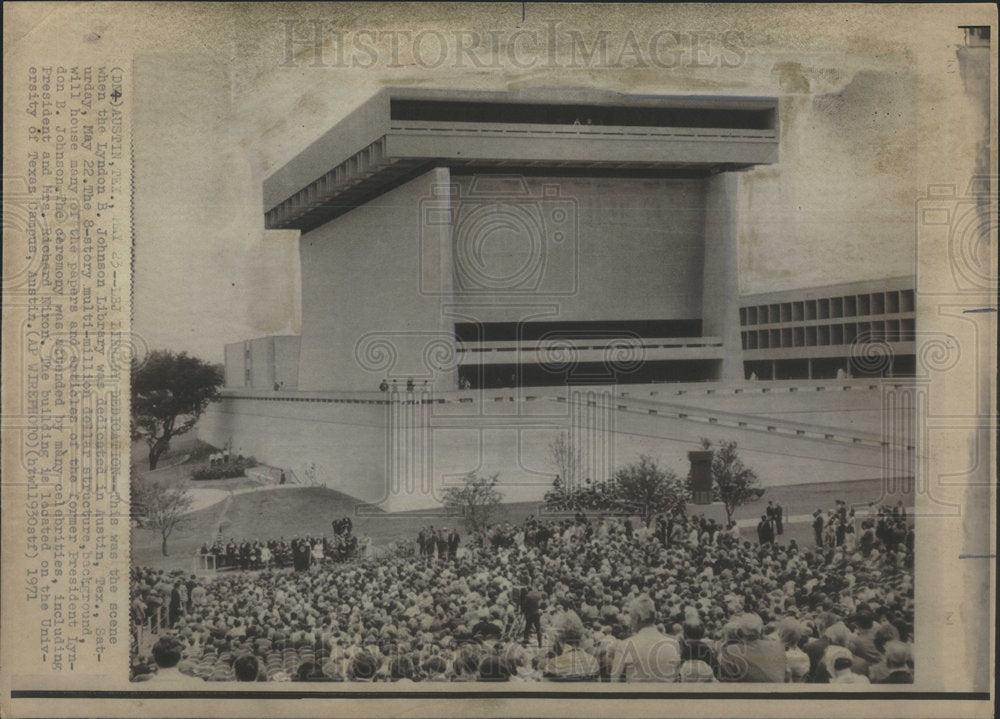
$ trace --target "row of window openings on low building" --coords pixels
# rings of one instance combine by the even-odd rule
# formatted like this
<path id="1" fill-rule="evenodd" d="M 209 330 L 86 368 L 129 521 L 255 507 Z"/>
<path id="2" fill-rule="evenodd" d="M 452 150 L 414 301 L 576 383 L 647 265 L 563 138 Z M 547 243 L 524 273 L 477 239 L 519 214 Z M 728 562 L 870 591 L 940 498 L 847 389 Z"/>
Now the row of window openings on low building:
<path id="1" fill-rule="evenodd" d="M 898 320 L 837 324 L 815 325 L 744 331 L 742 333 L 742 347 L 746 350 L 793 347 L 848 345 L 857 342 L 915 342 L 915 320 L 911 318 Z"/>
<path id="2" fill-rule="evenodd" d="M 864 358 L 850 357 L 828 357 L 789 359 L 769 359 L 744 361 L 744 377 L 749 380 L 805 380 L 838 379 L 866 377 L 912 377 L 916 375 L 916 358 L 914 354 L 888 355 L 879 361 L 873 362 Z"/>
<path id="3" fill-rule="evenodd" d="M 779 303 L 746 306 L 740 308 L 740 316 L 741 326 L 785 322 L 793 322 L 832 319 L 848 317 L 905 313 L 914 312 L 914 290 L 903 290 L 872 293 Z"/>

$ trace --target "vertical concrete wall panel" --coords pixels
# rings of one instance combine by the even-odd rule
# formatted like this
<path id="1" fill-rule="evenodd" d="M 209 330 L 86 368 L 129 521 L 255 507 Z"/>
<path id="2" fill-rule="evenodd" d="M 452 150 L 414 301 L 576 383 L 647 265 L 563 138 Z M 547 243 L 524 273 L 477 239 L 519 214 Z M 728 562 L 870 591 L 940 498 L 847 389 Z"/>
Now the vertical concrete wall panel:
<path id="1" fill-rule="evenodd" d="M 300 337 L 296 336 L 273 336 L 275 379 L 282 391 L 293 391 L 297 389 L 298 381 L 298 367 L 300 347 Z"/>
<path id="2" fill-rule="evenodd" d="M 241 388 L 246 387 L 246 370 L 245 349 L 244 342 L 226 344 L 224 350 L 224 368 L 225 386 L 231 388 Z"/>
<path id="3" fill-rule="evenodd" d="M 303 321 L 298 386 L 300 390 L 373 390 L 385 376 L 404 382 L 409 378 L 443 389 L 455 389 L 457 380 L 452 321 L 442 313 L 442 302 L 450 302 L 450 254 L 440 252 L 451 236 L 447 214 L 435 218 L 439 221 L 427 225 L 423 211 L 428 203 L 441 203 L 441 191 L 447 191 L 448 169 L 438 167 L 304 235 L 300 243 L 303 292 Z M 427 272 L 437 278 L 443 265 L 447 282 L 425 282 Z M 427 267 L 428 260 L 436 263 L 433 271 Z"/>
<path id="4" fill-rule="evenodd" d="M 696 319 L 700 316 L 705 199 L 704 180 L 688 179 L 600 177 L 537 177 L 468 175 L 452 177 L 458 194 L 451 199 L 455 209 L 454 241 L 456 306 L 464 315 L 485 322 L 512 322 L 549 307 L 545 321 L 576 320 Z M 537 303 L 538 308 L 525 310 L 525 304 Z"/>
<path id="5" fill-rule="evenodd" d="M 383 405 L 346 403 L 341 404 L 226 398 L 210 407 L 198 422 L 198 437 L 214 446 L 221 447 L 231 442 L 232 451 L 256 458 L 259 462 L 293 472 L 299 482 L 309 482 L 311 464 L 315 466 L 315 481 L 361 500 L 374 503 L 382 501 L 386 494 L 385 409 Z"/>

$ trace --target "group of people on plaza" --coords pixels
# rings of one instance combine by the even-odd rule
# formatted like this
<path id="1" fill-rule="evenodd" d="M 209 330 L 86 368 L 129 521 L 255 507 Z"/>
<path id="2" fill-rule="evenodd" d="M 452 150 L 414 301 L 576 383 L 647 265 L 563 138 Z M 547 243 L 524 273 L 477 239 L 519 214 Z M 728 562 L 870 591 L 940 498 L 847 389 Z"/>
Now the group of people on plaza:
<path id="1" fill-rule="evenodd" d="M 432 524 L 419 530 L 416 541 L 417 548 L 419 556 L 428 559 L 434 558 L 441 559 L 456 559 L 461 540 L 458 532 L 453 527 L 449 532 L 442 528 L 435 530 Z"/>
<path id="2" fill-rule="evenodd" d="M 283 681 L 535 681 L 912 683 L 913 599 L 912 529 L 906 517 L 888 510 L 873 519 L 871 546 L 753 542 L 707 518 L 676 513 L 644 523 L 620 517 L 572 517 L 501 524 L 470 538 L 460 553 L 451 551 L 450 533 L 428 527 L 422 530 L 424 562 L 400 555 L 326 566 L 306 572 L 266 568 L 258 572 L 225 572 L 205 580 L 137 567 L 132 571 L 133 618 L 143 621 L 154 603 L 169 604 L 168 626 L 149 638 L 133 637 L 132 678 L 137 681 L 196 683 L 206 680 Z M 832 515 L 847 517 L 839 502 Z M 910 533 L 899 541 L 904 524 Z"/>
<path id="3" fill-rule="evenodd" d="M 398 380 L 393 379 L 391 383 L 386 379 L 382 379 L 378 387 L 380 392 L 399 392 L 400 388 Z M 415 391 L 417 386 L 413 378 L 408 378 L 405 382 L 405 391 L 411 393 Z M 421 391 L 427 392 L 429 386 L 429 381 L 425 379 L 420 383 Z"/>
<path id="4" fill-rule="evenodd" d="M 866 557 L 878 543 L 885 547 L 895 549 L 905 544 L 911 554 L 913 550 L 914 536 L 912 523 L 908 522 L 906 508 L 901 500 L 895 505 L 882 504 L 877 507 L 870 503 L 867 520 L 859 518 L 854 507 L 850 507 L 842 500 L 838 500 L 834 509 L 825 512 L 818 508 L 814 513 L 812 524 L 815 544 L 824 548 L 845 547 L 851 551 L 859 549 Z M 876 510 L 872 518 L 872 509 Z"/>
<path id="5" fill-rule="evenodd" d="M 776 538 L 784 534 L 784 509 L 780 504 L 776 504 L 772 501 L 769 501 L 765 511 L 757 525 L 757 535 L 759 544 L 767 544 L 776 541 Z"/>
<path id="6" fill-rule="evenodd" d="M 332 521 L 333 536 L 310 536 L 261 540 L 244 539 L 238 543 L 234 538 L 224 541 L 220 538 L 210 545 L 204 543 L 200 550 L 202 565 L 212 567 L 217 570 L 238 569 L 243 571 L 286 568 L 291 567 L 298 571 L 304 571 L 327 562 L 341 563 L 357 557 L 367 557 L 371 550 L 371 539 L 366 535 L 360 539 L 352 533 L 352 523 L 350 517 L 346 516 Z M 207 557 L 212 557 L 211 562 L 204 562 Z"/>

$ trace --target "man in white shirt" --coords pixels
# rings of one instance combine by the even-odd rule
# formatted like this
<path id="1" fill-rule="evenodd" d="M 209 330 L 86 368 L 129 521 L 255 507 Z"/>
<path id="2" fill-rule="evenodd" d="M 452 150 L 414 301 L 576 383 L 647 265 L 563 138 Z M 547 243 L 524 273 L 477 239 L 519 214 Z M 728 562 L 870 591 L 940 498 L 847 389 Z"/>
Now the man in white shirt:
<path id="1" fill-rule="evenodd" d="M 674 682 L 681 662 L 679 644 L 674 637 L 661 633 L 656 626 L 656 608 L 652 599 L 644 594 L 637 597 L 632 603 L 630 614 L 633 635 L 621 642 L 616 653 L 610 680 L 630 682 Z"/>

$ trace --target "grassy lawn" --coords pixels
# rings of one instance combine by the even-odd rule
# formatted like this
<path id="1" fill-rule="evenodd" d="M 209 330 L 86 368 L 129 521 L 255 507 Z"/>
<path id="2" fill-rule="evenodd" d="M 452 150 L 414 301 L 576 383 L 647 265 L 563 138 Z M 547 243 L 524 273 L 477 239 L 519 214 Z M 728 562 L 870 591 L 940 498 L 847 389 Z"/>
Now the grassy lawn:
<path id="1" fill-rule="evenodd" d="M 187 515 L 180 525 L 176 526 L 168 541 L 168 556 L 164 557 L 161 553 L 161 534 L 157 531 L 132 527 L 132 564 L 139 566 L 150 566 L 167 570 L 180 569 L 190 571 L 193 565 L 193 558 L 202 544 L 211 537 L 221 509 L 221 504 Z"/>
<path id="2" fill-rule="evenodd" d="M 414 540 L 420 528 L 429 524 L 442 528 L 457 527 L 464 538 L 465 532 L 458 518 L 419 512 L 388 514 L 326 487 L 289 487 L 267 491 L 253 492 L 234 496 L 226 513 L 223 529 L 224 536 L 237 538 L 271 538 L 329 534 L 331 521 L 346 514 L 351 516 L 356 536 L 370 535 L 374 547 L 385 547 L 400 539 Z M 174 532 L 168 543 L 169 557 L 161 556 L 159 534 L 149 530 L 133 529 L 132 563 L 166 569 L 191 568 L 192 558 L 202 543 L 212 538 L 224 506 L 221 503 L 190 514 Z M 828 509 L 840 498 L 856 503 L 880 500 L 881 488 L 878 479 L 815 485 L 798 485 L 769 488 L 762 499 L 737 511 L 737 519 L 752 519 L 760 516 L 769 499 L 783 505 L 786 517 L 810 513 L 818 508 Z M 540 514 L 540 506 L 533 502 L 501 505 L 496 521 L 520 522 L 530 514 Z M 811 545 L 812 532 L 810 523 L 788 523 L 780 540 L 783 544 L 793 537 L 800 544 Z M 723 520 L 724 512 L 720 505 L 706 507 L 692 506 L 690 511 Z M 753 527 L 741 530 L 746 539 L 756 539 Z M 209 482 L 205 484 L 219 487 L 218 482 Z M 912 493 L 905 504 L 912 505 Z"/>

